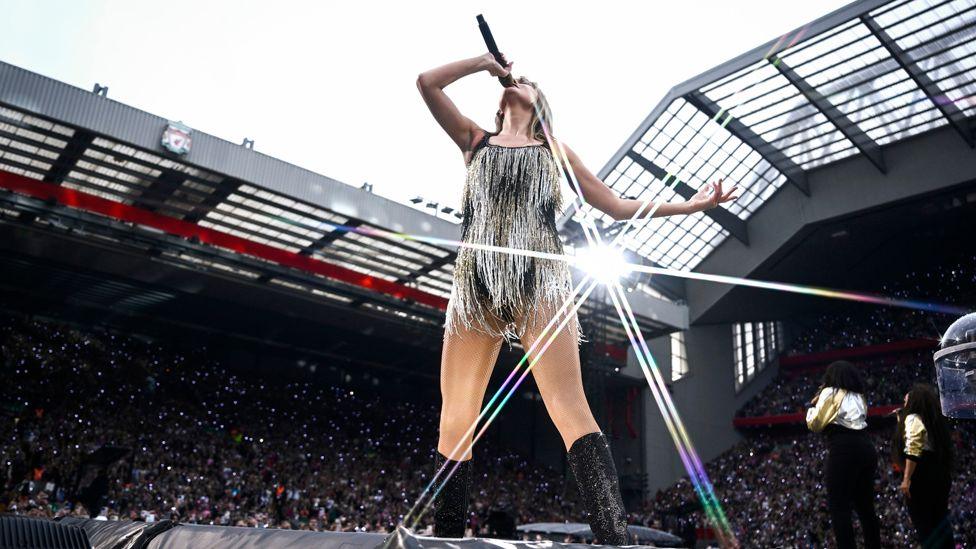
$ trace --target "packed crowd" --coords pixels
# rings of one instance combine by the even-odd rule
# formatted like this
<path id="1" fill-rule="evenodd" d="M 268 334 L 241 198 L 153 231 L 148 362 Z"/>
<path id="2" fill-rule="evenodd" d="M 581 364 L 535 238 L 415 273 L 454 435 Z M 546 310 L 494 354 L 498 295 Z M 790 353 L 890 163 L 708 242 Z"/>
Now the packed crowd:
<path id="1" fill-rule="evenodd" d="M 0 510 L 47 516 L 89 514 L 145 520 L 171 518 L 190 523 L 351 531 L 388 531 L 408 511 L 433 474 L 432 454 L 436 441 L 437 410 L 434 402 L 383 399 L 369 392 L 302 381 L 275 381 L 239 375 L 190 354 L 174 354 L 165 348 L 116 335 L 83 333 L 49 323 L 10 321 L 0 329 L 2 365 L 0 444 L 2 475 Z M 485 443 L 479 447 L 475 474 L 491 481 L 477 482 L 472 505 L 473 534 L 483 533 L 492 502 L 507 502 L 517 513 L 517 524 L 553 518 L 580 519 L 573 497 L 565 497 L 562 475 Z M 80 467 L 91 453 L 102 447 L 134 450 L 101 472 L 99 467 Z M 87 499 L 85 487 L 101 482 L 108 491 L 100 500 Z M 422 531 L 432 524 L 426 515 L 417 528 Z"/>
<path id="2" fill-rule="evenodd" d="M 826 547 L 833 543 L 823 482 L 826 447 L 821 437 L 810 433 L 796 433 L 752 432 L 749 438 L 706 466 L 729 516 L 746 546 Z M 815 320 L 792 341 L 790 354 L 804 354 L 917 339 L 931 340 L 934 344 L 956 316 L 914 309 L 883 307 L 873 307 L 844 314 L 826 315 Z M 976 304 L 976 258 L 966 254 L 957 261 L 923 272 L 906 272 L 904 278 L 884 286 L 882 294 L 898 298 L 968 306 Z M 931 350 L 898 353 L 859 361 L 867 386 L 866 397 L 870 406 L 900 405 L 909 386 L 916 381 L 935 382 Z M 897 490 L 901 478 L 888 461 L 893 420 L 881 419 L 871 424 L 872 436 L 883 466 L 876 486 L 878 513 L 881 519 L 884 544 L 889 547 L 911 547 L 915 542 L 903 497 Z M 976 458 L 976 427 L 962 421 L 953 423 L 957 455 L 951 503 L 957 543 L 964 547 L 976 547 L 976 473 L 972 466 Z M 784 371 L 737 413 L 746 417 L 804 412 L 820 385 L 824 371 L 815 369 L 796 373 Z M 661 493 L 645 507 L 645 514 L 680 529 L 688 519 L 699 525 L 703 519 L 699 511 L 672 515 L 661 510 L 688 508 L 695 498 L 686 479 Z"/>
<path id="3" fill-rule="evenodd" d="M 399 521 L 430 479 L 438 409 L 433 401 L 383 399 L 372 391 L 300 379 L 275 379 L 239 373 L 208 360 L 203 352 L 179 353 L 163 346 L 113 334 L 79 331 L 50 322 L 0 321 L 3 383 L 0 388 L 0 511 L 46 516 L 93 513 L 111 519 L 157 520 L 163 518 L 210 524 L 325 530 L 386 532 Z M 749 439 L 706 466 L 730 521 L 744 547 L 825 547 L 832 543 L 821 478 L 825 451 L 821 438 L 812 434 L 776 436 L 765 433 L 762 438 Z M 488 512 L 504 501 L 516 514 L 516 523 L 580 521 L 583 513 L 565 476 L 505 450 L 482 443 L 476 462 L 470 534 L 488 535 Z M 705 522 L 688 481 L 681 481 L 631 511 L 630 522 L 667 530 L 691 538 Z M 952 503 L 958 539 L 976 548 L 976 475 L 972 469 L 975 432 L 971 425 L 956 425 L 959 458 Z M 911 532 L 894 473 L 884 466 L 878 482 L 879 508 L 889 547 L 907 547 Z M 912 367 L 879 364 L 873 387 L 879 394 L 897 394 L 910 372 L 884 368 Z M 110 447 L 134 450 L 106 468 L 81 466 L 96 449 Z M 874 436 L 881 456 L 886 456 L 890 427 L 882 424 Z M 89 493 L 100 477 L 107 493 L 100 500 Z M 417 530 L 429 533 L 430 516 L 422 517 Z"/>
<path id="4" fill-rule="evenodd" d="M 823 482 L 826 447 L 821 436 L 810 434 L 776 436 L 766 433 L 760 438 L 750 438 L 706 465 L 706 469 L 715 486 L 718 498 L 743 547 L 784 547 L 815 548 L 832 547 L 833 541 Z M 915 537 L 902 494 L 897 490 L 902 477 L 889 464 L 891 425 L 873 429 L 872 436 L 879 454 L 879 477 L 876 484 L 876 509 L 881 521 L 883 546 L 894 548 L 913 547 Z M 976 428 L 970 423 L 954 424 L 957 458 L 950 507 L 953 513 L 956 541 L 963 547 L 976 547 L 976 471 L 972 466 L 976 457 Z M 688 481 L 683 480 L 646 502 L 642 514 L 651 524 L 659 524 L 676 532 L 687 530 L 688 523 L 695 527 L 704 525 L 704 517 L 695 502 L 696 497 Z"/>
<path id="5" fill-rule="evenodd" d="M 902 402 L 907 388 L 906 380 L 924 381 L 933 383 L 935 377 L 931 350 L 893 355 L 858 363 L 863 368 L 864 378 L 868 388 L 865 395 L 870 407 L 896 405 Z M 820 387 L 823 370 L 812 370 L 795 374 L 788 371 L 783 371 L 755 397 L 745 404 L 738 412 L 739 417 L 750 417 L 804 412 L 809 403 Z"/>
<path id="6" fill-rule="evenodd" d="M 932 349 L 855 361 L 862 367 L 869 388 L 866 395 L 870 406 L 882 406 L 900 404 L 907 386 L 906 381 L 935 381 L 932 353 L 944 331 L 958 316 L 921 309 L 854 305 L 846 313 L 824 315 L 809 323 L 792 340 L 788 354 L 798 355 L 918 339 L 932 341 Z M 957 258 L 924 271 L 912 271 L 881 287 L 880 295 L 908 300 L 976 309 L 976 256 L 962 254 Z M 751 400 L 736 414 L 743 417 L 796 413 L 802 411 L 820 386 L 821 371 L 809 371 L 797 374 L 783 370 L 779 376 L 756 397 Z"/>
<path id="7" fill-rule="evenodd" d="M 820 317 L 811 322 L 791 342 L 789 354 L 804 354 L 915 339 L 938 341 L 942 333 L 958 316 L 919 309 L 871 306 L 866 305 L 853 308 L 847 314 L 831 314 Z M 944 262 L 923 271 L 909 271 L 890 283 L 883 285 L 877 293 L 887 297 L 934 304 L 945 304 L 976 310 L 976 257 L 972 254 L 960 254 L 958 258 Z"/>

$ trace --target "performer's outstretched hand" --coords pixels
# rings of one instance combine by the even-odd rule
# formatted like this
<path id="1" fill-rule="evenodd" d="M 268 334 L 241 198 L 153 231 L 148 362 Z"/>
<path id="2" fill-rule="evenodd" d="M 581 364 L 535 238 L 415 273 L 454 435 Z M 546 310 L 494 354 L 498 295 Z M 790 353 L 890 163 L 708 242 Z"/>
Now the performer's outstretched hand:
<path id="1" fill-rule="evenodd" d="M 738 186 L 732 186 L 727 192 L 723 192 L 722 182 L 725 180 L 721 178 L 718 181 L 708 184 L 702 186 L 695 195 L 690 198 L 689 202 L 694 204 L 697 210 L 705 210 L 714 208 L 720 204 L 732 201 L 738 198 Z"/>

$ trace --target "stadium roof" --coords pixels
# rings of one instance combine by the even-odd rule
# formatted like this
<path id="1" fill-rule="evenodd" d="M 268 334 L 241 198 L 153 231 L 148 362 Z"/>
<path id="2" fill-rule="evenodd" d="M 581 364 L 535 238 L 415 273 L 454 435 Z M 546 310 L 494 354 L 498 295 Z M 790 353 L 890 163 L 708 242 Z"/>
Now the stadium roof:
<path id="1" fill-rule="evenodd" d="M 122 204 L 150 211 L 163 217 L 185 221 L 289 252 L 319 258 L 360 273 L 393 282 L 405 283 L 431 294 L 445 298 L 450 294 L 452 251 L 417 241 L 399 240 L 345 231 L 340 228 L 364 226 L 362 221 L 198 167 L 163 154 L 138 149 L 126 143 L 9 108 L 0 106 L 0 169 Z M 351 303 L 351 297 L 322 290 L 320 296 Z M 260 273 L 234 269 L 238 274 L 258 278 Z M 194 262 L 204 261 L 187 256 L 184 260 Z"/>
<path id="2" fill-rule="evenodd" d="M 0 222 L 29 223 L 54 232 L 65 231 L 156 257 L 159 261 L 260 283 L 436 328 L 443 324 L 443 310 L 451 294 L 455 248 L 389 234 L 400 232 L 449 240 L 458 239 L 457 225 L 195 130 L 191 151 L 183 157 L 164 150 L 160 143 L 166 120 L 93 94 L 0 62 L 0 186 L 15 193 L 0 193 Z M 626 334 L 613 320 L 616 314 L 588 301 L 581 314 L 600 317 L 612 342 L 626 342 Z M 655 313 L 653 319 L 635 307 L 646 335 L 674 330 Z"/>
<path id="3" fill-rule="evenodd" d="M 743 189 L 740 199 L 698 216 L 673 217 L 637 224 L 626 241 L 629 248 L 657 265 L 684 270 L 693 269 L 715 248 L 730 236 L 748 245 L 748 220 L 781 186 L 793 185 L 808 196 L 807 172 L 848 157 L 860 156 L 885 173 L 884 146 L 950 124 L 972 148 L 976 107 L 976 3 L 972 0 L 863 0 L 851 4 L 672 88 L 598 175 L 621 196 L 668 201 L 691 197 L 702 184 L 723 177 Z M 623 225 L 587 206 L 586 211 L 612 228 Z M 579 223 L 581 213 L 576 211 L 571 218 Z"/>

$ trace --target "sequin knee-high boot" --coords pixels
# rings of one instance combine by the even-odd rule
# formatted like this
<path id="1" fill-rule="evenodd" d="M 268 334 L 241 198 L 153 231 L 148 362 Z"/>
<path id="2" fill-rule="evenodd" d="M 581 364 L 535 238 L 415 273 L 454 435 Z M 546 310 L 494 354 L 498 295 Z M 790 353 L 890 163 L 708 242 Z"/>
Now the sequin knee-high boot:
<path id="1" fill-rule="evenodd" d="M 464 538 L 468 512 L 469 496 L 472 479 L 472 459 L 459 462 L 448 459 L 435 449 L 435 473 L 446 463 L 445 467 L 433 489 L 440 485 L 447 476 L 451 474 L 446 483 L 434 500 L 433 504 L 434 514 L 434 533 L 435 537 L 454 538 Z M 457 468 L 452 475 L 452 470 L 457 463 Z"/>
<path id="2" fill-rule="evenodd" d="M 608 443 L 602 432 L 594 432 L 582 436 L 572 443 L 568 453 L 568 462 L 578 486 L 580 496 L 585 508 L 588 522 L 598 543 L 606 545 L 625 545 L 628 541 L 626 514 L 621 497 L 618 478 Z"/>

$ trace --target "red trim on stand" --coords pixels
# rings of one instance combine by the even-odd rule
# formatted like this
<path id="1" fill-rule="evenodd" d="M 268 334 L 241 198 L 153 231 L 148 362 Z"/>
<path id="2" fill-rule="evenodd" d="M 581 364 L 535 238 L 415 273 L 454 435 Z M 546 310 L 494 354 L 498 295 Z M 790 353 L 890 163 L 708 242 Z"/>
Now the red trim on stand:
<path id="1" fill-rule="evenodd" d="M 442 297 L 330 263 L 256 242 L 136 207 L 109 200 L 86 193 L 0 170 L 0 187 L 21 194 L 44 200 L 54 200 L 64 205 L 113 218 L 117 220 L 154 228 L 173 235 L 185 238 L 196 238 L 201 242 L 311 273 L 317 274 L 401 299 L 407 299 L 443 310 L 447 309 L 447 300 Z"/>
<path id="2" fill-rule="evenodd" d="M 714 540 L 718 539 L 714 529 L 711 527 L 705 526 L 707 527 L 696 527 L 696 539 L 699 541 L 703 541 Z"/>
<path id="3" fill-rule="evenodd" d="M 805 413 L 798 412 L 791 414 L 772 415 L 755 417 L 738 417 L 733 420 L 734 427 L 763 427 L 776 425 L 793 424 L 805 424 L 806 420 Z M 873 407 L 868 410 L 868 417 L 881 417 L 886 416 L 900 407 L 896 405 L 890 405 L 886 406 Z"/>
<path id="4" fill-rule="evenodd" d="M 641 393 L 637 387 L 632 387 L 628 389 L 625 411 L 625 417 L 626 425 L 630 438 L 634 439 L 638 439 L 638 433 L 634 426 L 633 417 L 635 408 L 634 403 Z"/>
<path id="5" fill-rule="evenodd" d="M 825 365 L 836 360 L 847 359 L 858 359 L 891 354 L 905 353 L 909 351 L 934 349 L 938 347 L 938 340 L 911 339 L 911 340 L 900 341 L 882 344 L 831 350 L 817 353 L 781 356 L 779 362 L 781 368 L 795 368 Z"/>
<path id="6" fill-rule="evenodd" d="M 594 345 L 596 352 L 602 353 L 607 356 L 622 363 L 626 363 L 628 348 L 606 343 L 598 343 Z"/>

